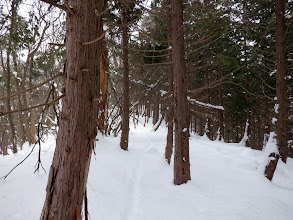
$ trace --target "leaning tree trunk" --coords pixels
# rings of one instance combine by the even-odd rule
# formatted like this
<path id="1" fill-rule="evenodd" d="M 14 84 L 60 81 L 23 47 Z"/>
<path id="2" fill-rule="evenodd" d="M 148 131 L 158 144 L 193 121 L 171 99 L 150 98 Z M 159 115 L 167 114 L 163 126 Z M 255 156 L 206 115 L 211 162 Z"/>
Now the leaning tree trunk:
<path id="1" fill-rule="evenodd" d="M 128 11 L 126 6 L 125 5 L 122 13 L 123 25 L 123 70 L 124 68 L 123 75 L 123 98 L 122 119 L 122 129 L 121 140 L 120 145 L 123 150 L 128 150 L 129 129 L 129 77 L 128 56 L 128 30 L 127 26 L 128 20 L 127 15 Z"/>
<path id="2" fill-rule="evenodd" d="M 183 25 L 183 0 L 171 0 L 172 14 L 172 20 L 173 24 L 172 31 L 172 50 L 173 48 L 172 60 L 174 71 L 174 94 L 175 106 L 174 110 L 175 126 L 175 144 L 174 167 L 174 184 L 179 185 L 185 183 L 191 179 L 190 173 L 189 150 L 188 116 L 187 107 L 187 94 L 185 72 L 184 48 Z"/>
<path id="3" fill-rule="evenodd" d="M 95 16 L 96 10 L 101 11 L 103 4 L 103 0 L 88 0 L 84 1 L 76 0 L 71 0 L 67 3 L 73 8 L 73 14 L 68 13 L 66 23 L 67 27 L 66 40 L 67 55 L 66 72 L 66 95 L 63 101 L 63 105 L 55 152 L 48 179 L 46 199 L 42 210 L 41 219 L 60 220 L 72 220 L 81 219 L 81 211 L 87 180 L 92 150 L 94 146 L 97 130 L 97 124 L 98 102 L 94 99 L 98 97 L 99 85 L 98 86 L 99 77 L 99 61 L 101 48 L 100 41 L 93 41 L 100 37 L 102 33 L 101 17 Z"/>
<path id="4" fill-rule="evenodd" d="M 268 165 L 266 166 L 265 175 L 269 180 L 272 180 L 278 162 L 279 156 L 285 164 L 286 163 L 288 154 L 288 146 L 287 142 L 288 130 L 288 108 L 287 87 L 286 78 L 287 74 L 286 55 L 286 40 L 285 17 L 285 0 L 276 0 L 276 56 L 277 66 L 276 85 L 277 101 L 275 110 L 277 120 L 275 125 L 277 144 L 279 152 L 279 155 L 274 153 L 269 156 L 276 159 L 271 159 Z"/>
<path id="5" fill-rule="evenodd" d="M 170 4 L 170 0 L 168 0 L 166 9 L 167 21 L 167 32 L 169 51 L 169 60 L 170 64 L 168 66 L 168 82 L 169 86 L 168 89 L 168 99 L 169 99 L 167 116 L 168 125 L 167 142 L 165 150 L 165 158 L 166 160 L 170 165 L 173 148 L 173 138 L 174 122 L 173 124 L 174 116 L 174 99 L 173 92 L 174 94 L 173 87 L 173 76 L 172 55 L 172 29 Z"/>

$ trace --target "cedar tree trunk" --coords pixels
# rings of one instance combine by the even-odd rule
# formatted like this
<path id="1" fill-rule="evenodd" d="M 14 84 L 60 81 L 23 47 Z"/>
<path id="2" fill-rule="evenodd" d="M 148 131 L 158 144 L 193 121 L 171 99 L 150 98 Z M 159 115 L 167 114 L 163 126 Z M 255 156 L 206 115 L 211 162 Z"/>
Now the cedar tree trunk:
<path id="1" fill-rule="evenodd" d="M 276 52 L 277 70 L 276 87 L 277 97 L 276 110 L 275 108 L 277 121 L 275 125 L 277 142 L 278 149 L 280 155 L 274 153 L 269 156 L 276 158 L 270 161 L 265 170 L 265 176 L 270 180 L 272 180 L 278 162 L 279 156 L 285 164 L 286 163 L 288 154 L 288 146 L 287 142 L 288 130 L 288 110 L 287 87 L 286 78 L 287 74 L 286 55 L 286 40 L 285 17 L 284 19 L 285 11 L 285 0 L 276 0 Z"/>
<path id="2" fill-rule="evenodd" d="M 74 9 L 74 14 L 68 13 L 66 23 L 67 27 L 66 40 L 67 53 L 66 74 L 66 95 L 63 101 L 63 105 L 55 152 L 51 168 L 49 174 L 46 197 L 41 216 L 42 220 L 46 219 L 55 220 L 72 220 L 81 219 L 81 212 L 88 174 L 92 150 L 93 149 L 97 132 L 97 122 L 98 104 L 94 99 L 98 97 L 99 85 L 99 75 L 100 41 L 86 45 L 82 43 L 94 40 L 101 36 L 102 32 L 101 18 L 95 15 L 97 10 L 102 12 L 103 0 L 71 0 L 67 3 Z"/>
<path id="3" fill-rule="evenodd" d="M 173 92 L 174 94 L 173 87 L 173 76 L 172 57 L 172 53 L 171 55 L 172 49 L 172 26 L 171 19 L 170 0 L 168 0 L 166 9 L 167 17 L 167 32 L 169 51 L 170 55 L 169 56 L 169 62 L 172 64 L 169 64 L 168 69 L 168 85 L 169 83 L 168 92 L 169 99 L 168 108 L 168 113 L 167 111 L 168 119 L 168 125 L 167 142 L 165 150 L 165 158 L 169 165 L 170 164 L 173 148 L 173 132 L 174 122 L 173 124 L 174 118 L 174 99 Z"/>
<path id="4" fill-rule="evenodd" d="M 286 54 L 286 38 L 285 17 L 284 19 L 285 11 L 285 0 L 276 0 L 276 23 L 277 27 L 276 40 L 276 45 L 277 67 L 277 80 L 276 84 L 277 96 L 277 113 L 276 117 L 277 119 L 276 126 L 277 142 L 279 150 L 280 155 L 283 162 L 286 163 L 288 154 L 288 146 L 287 142 L 288 130 L 288 107 L 287 88 L 287 84 L 286 79 L 287 75 Z"/>
<path id="5" fill-rule="evenodd" d="M 175 144 L 174 167 L 174 184 L 179 185 L 185 183 L 191 179 L 190 174 L 189 149 L 188 117 L 187 106 L 187 94 L 185 72 L 184 48 L 183 25 L 183 0 L 171 0 L 172 12 L 172 20 L 173 24 L 172 31 L 172 51 L 173 49 L 172 59 L 174 74 L 174 95 L 175 105 L 174 109 L 175 127 Z"/>
<path id="6" fill-rule="evenodd" d="M 124 68 L 123 75 L 123 98 L 122 119 L 122 129 L 121 140 L 120 145 L 123 150 L 128 150 L 129 129 L 129 77 L 128 56 L 128 30 L 127 26 L 128 20 L 127 15 L 128 11 L 126 6 L 125 5 L 122 13 L 123 25 L 123 70 Z"/>

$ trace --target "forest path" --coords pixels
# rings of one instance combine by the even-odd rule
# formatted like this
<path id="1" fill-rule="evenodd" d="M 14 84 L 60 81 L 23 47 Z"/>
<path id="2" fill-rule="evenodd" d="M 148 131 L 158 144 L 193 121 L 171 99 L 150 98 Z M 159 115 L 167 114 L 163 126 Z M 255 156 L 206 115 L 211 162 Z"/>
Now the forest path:
<path id="1" fill-rule="evenodd" d="M 137 151 L 136 157 L 134 163 L 134 168 L 135 170 L 132 177 L 131 178 L 131 184 L 129 184 L 129 187 L 128 204 L 125 209 L 125 215 L 124 219 L 131 220 L 135 220 L 138 218 L 135 216 L 139 215 L 139 203 L 141 191 L 142 190 L 141 181 L 144 174 L 145 159 L 145 155 L 143 151 L 140 149 L 141 150 Z M 151 144 L 151 143 L 147 138 L 147 136 L 143 136 L 145 137 L 142 137 L 143 141 L 143 145 L 142 147 L 147 149 Z M 130 150 L 132 150 L 132 145 L 136 145 L 138 144 L 134 142 L 133 144 L 130 144 Z"/>
<path id="2" fill-rule="evenodd" d="M 229 144 L 217 141 L 211 141 L 204 137 L 192 134 L 190 140 L 191 182 L 176 187 L 173 183 L 173 160 L 169 166 L 164 159 L 167 129 L 162 125 L 157 132 L 153 131 L 152 125 L 143 126 L 131 127 L 129 142 L 129 151 L 120 150 L 120 138 L 111 136 L 107 137 L 100 137 L 96 145 L 96 154 L 92 156 L 87 188 L 90 219 L 121 220 L 159 220 L 200 219 L 204 220 L 217 219 L 221 220 L 250 219 L 266 220 L 271 219 L 291 220 L 293 216 L 293 159 L 288 158 L 287 164 L 279 163 L 273 182 L 269 182 L 258 169 L 260 163 L 263 159 L 263 152 L 252 150 L 237 144 Z M 41 172 L 33 175 L 38 154 L 36 152 L 6 179 L 0 181 L 0 219 L 18 220 L 39 218 L 45 196 L 48 173 Z M 14 155 L 0 157 L 0 171 L 2 175 L 6 174 L 14 165 L 24 158 L 31 149 L 29 146 L 24 146 L 24 150 Z M 54 153 L 55 137 L 49 135 L 42 147 L 42 161 L 45 169 L 49 170 Z"/>
<path id="3" fill-rule="evenodd" d="M 135 158 L 138 160 L 135 167 L 135 171 L 134 174 L 131 179 L 131 184 L 129 184 L 129 191 L 127 207 L 125 207 L 125 211 L 126 211 L 125 215 L 125 219 L 129 220 L 133 220 L 137 219 L 135 217 L 139 211 L 139 204 L 141 188 L 141 180 L 143 175 L 144 167 L 144 156 L 141 152 L 140 154 L 136 154 L 140 156 L 140 157 Z"/>

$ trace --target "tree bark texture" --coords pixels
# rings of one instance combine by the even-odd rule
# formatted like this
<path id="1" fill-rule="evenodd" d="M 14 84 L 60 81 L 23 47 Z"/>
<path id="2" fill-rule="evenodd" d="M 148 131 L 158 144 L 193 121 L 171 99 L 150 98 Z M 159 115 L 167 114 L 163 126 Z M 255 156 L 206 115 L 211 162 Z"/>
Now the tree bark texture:
<path id="1" fill-rule="evenodd" d="M 272 153 L 268 156 L 271 158 L 268 164 L 265 169 L 265 177 L 269 179 L 271 181 L 273 177 L 275 170 L 277 166 L 278 161 L 280 156 L 279 155 L 275 153 Z"/>
<path id="2" fill-rule="evenodd" d="M 288 154 L 287 138 L 288 128 L 288 118 L 287 89 L 286 78 L 287 74 L 286 55 L 285 21 L 284 17 L 285 13 L 285 0 L 276 0 L 276 52 L 277 70 L 276 87 L 277 99 L 275 112 L 276 114 L 277 121 L 275 125 L 277 144 L 280 155 L 273 153 L 268 157 L 274 157 L 275 159 L 269 161 L 269 163 L 265 169 L 265 176 L 270 180 L 272 180 L 280 156 L 281 160 L 286 163 Z"/>
<path id="3" fill-rule="evenodd" d="M 167 32 L 169 51 L 169 62 L 172 64 L 169 64 L 168 69 L 168 85 L 169 83 L 168 90 L 168 96 L 169 101 L 168 106 L 168 113 L 167 111 L 168 118 L 167 116 L 168 120 L 167 119 L 168 125 L 167 142 L 165 150 L 165 158 L 169 165 L 170 165 L 173 148 L 173 138 L 174 122 L 173 124 L 174 118 L 174 97 L 173 92 L 174 94 L 173 85 L 173 74 L 172 57 L 172 53 L 171 55 L 172 49 L 172 28 L 171 17 L 170 0 L 168 0 L 167 3 L 166 11 L 167 19 Z"/>
<path id="4" fill-rule="evenodd" d="M 224 141 L 224 115 L 223 111 L 218 111 L 218 140 L 220 141 Z M 223 92 L 222 85 L 219 85 L 218 90 L 218 102 L 219 106 L 223 106 Z M 222 64 L 218 64 L 218 78 L 219 80 L 222 76 Z"/>
<path id="5" fill-rule="evenodd" d="M 189 140 L 188 125 L 187 98 L 187 93 L 185 71 L 184 48 L 183 25 L 183 0 L 171 0 L 172 14 L 172 20 L 173 24 L 172 31 L 172 50 L 173 48 L 172 60 L 174 71 L 174 95 L 175 105 L 174 109 L 175 127 L 175 138 L 174 173 L 174 184 L 179 185 L 185 183 L 191 179 L 190 173 L 189 150 Z"/>
<path id="6" fill-rule="evenodd" d="M 126 6 L 125 5 L 122 13 L 123 25 L 123 44 L 123 94 L 123 98 L 122 119 L 122 131 L 120 145 L 123 150 L 128 150 L 129 129 L 129 79 L 128 48 L 128 30 L 127 26 L 128 20 L 128 14 L 127 16 L 128 11 Z"/>
<path id="7" fill-rule="evenodd" d="M 106 46 L 106 42 L 105 38 L 103 38 L 102 43 L 101 55 L 100 62 L 100 86 L 102 94 L 101 101 L 99 101 L 99 106 L 98 123 L 98 127 L 102 134 L 105 134 L 105 129 L 106 107 L 107 102 L 108 84 L 108 51 Z"/>
<path id="8" fill-rule="evenodd" d="M 277 142 L 280 154 L 282 161 L 286 163 L 288 155 L 288 146 L 287 142 L 288 134 L 288 107 L 287 88 L 287 84 L 286 80 L 287 74 L 287 68 L 286 59 L 287 61 L 286 52 L 286 33 L 285 16 L 284 18 L 285 12 L 285 0 L 276 0 L 276 49 L 277 71 L 276 81 L 277 103 L 277 112 L 276 116 L 277 120 L 276 125 Z"/>
<path id="9" fill-rule="evenodd" d="M 11 9 L 11 25 L 10 29 L 8 47 L 7 54 L 7 63 L 6 72 L 6 89 L 7 95 L 8 97 L 11 93 L 11 77 L 10 60 L 10 56 L 11 52 L 10 51 L 12 48 L 12 44 L 13 36 L 15 33 L 16 20 L 18 3 L 17 2 L 13 0 L 12 2 Z M 11 135 L 10 133 L 12 147 L 13 153 L 17 153 L 17 149 L 16 136 L 15 128 L 13 120 L 13 117 L 11 113 L 9 113 L 8 116 L 8 120 L 10 127 Z M 8 98 L 6 102 L 7 106 L 7 110 L 8 112 L 12 111 L 10 98 Z"/>
<path id="10" fill-rule="evenodd" d="M 159 120 L 160 114 L 160 109 L 158 97 L 156 97 L 156 100 L 154 105 L 152 106 L 154 106 L 153 111 L 153 126 L 155 126 Z"/>
<path id="11" fill-rule="evenodd" d="M 67 53 L 66 74 L 65 85 L 66 83 L 66 95 L 63 101 L 63 105 L 55 152 L 49 175 L 47 186 L 47 192 L 41 216 L 41 220 L 72 220 L 81 219 L 81 212 L 87 180 L 92 150 L 94 146 L 97 130 L 98 101 L 93 100 L 98 96 L 99 90 L 99 61 L 101 48 L 100 41 L 86 45 L 82 43 L 93 41 L 102 35 L 102 18 L 95 15 L 95 11 L 102 12 L 103 0 L 71 0 L 67 3 L 74 9 L 74 14 L 68 13 L 66 23 L 67 27 L 66 40 Z"/>

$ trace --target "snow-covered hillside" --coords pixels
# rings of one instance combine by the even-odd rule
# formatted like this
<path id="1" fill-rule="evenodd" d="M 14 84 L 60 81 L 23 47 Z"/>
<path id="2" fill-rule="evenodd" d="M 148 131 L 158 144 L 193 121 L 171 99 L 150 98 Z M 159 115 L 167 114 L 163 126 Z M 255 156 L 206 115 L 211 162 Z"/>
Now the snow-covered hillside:
<path id="1" fill-rule="evenodd" d="M 261 170 L 264 158 L 263 152 L 252 150 L 236 144 L 228 144 L 216 141 L 212 142 L 206 137 L 191 135 L 190 142 L 191 180 L 186 184 L 179 186 L 173 185 L 173 165 L 169 166 L 164 160 L 164 151 L 166 140 L 166 128 L 160 128 L 157 132 L 153 131 L 151 126 L 144 127 L 140 125 L 135 129 L 131 126 L 129 152 L 119 149 L 119 137 L 99 137 L 96 148 L 96 157 L 93 154 L 88 183 L 88 194 L 90 219 L 117 220 L 195 220 L 218 219 L 228 220 L 247 219 L 256 220 L 293 220 L 293 161 L 290 157 L 287 164 L 279 163 L 273 182 L 269 182 L 263 175 Z M 37 151 L 5 180 L 0 179 L 0 219 L 14 220 L 18 219 L 27 220 L 39 219 L 44 199 L 48 173 L 53 156 L 55 143 L 54 136 L 49 136 L 42 145 L 42 161 L 47 173 L 42 170 L 38 174 L 33 174 L 35 165 L 37 161 Z M 27 145 L 24 150 L 15 155 L 0 156 L 0 175 L 3 176 L 29 153 L 30 149 Z"/>

